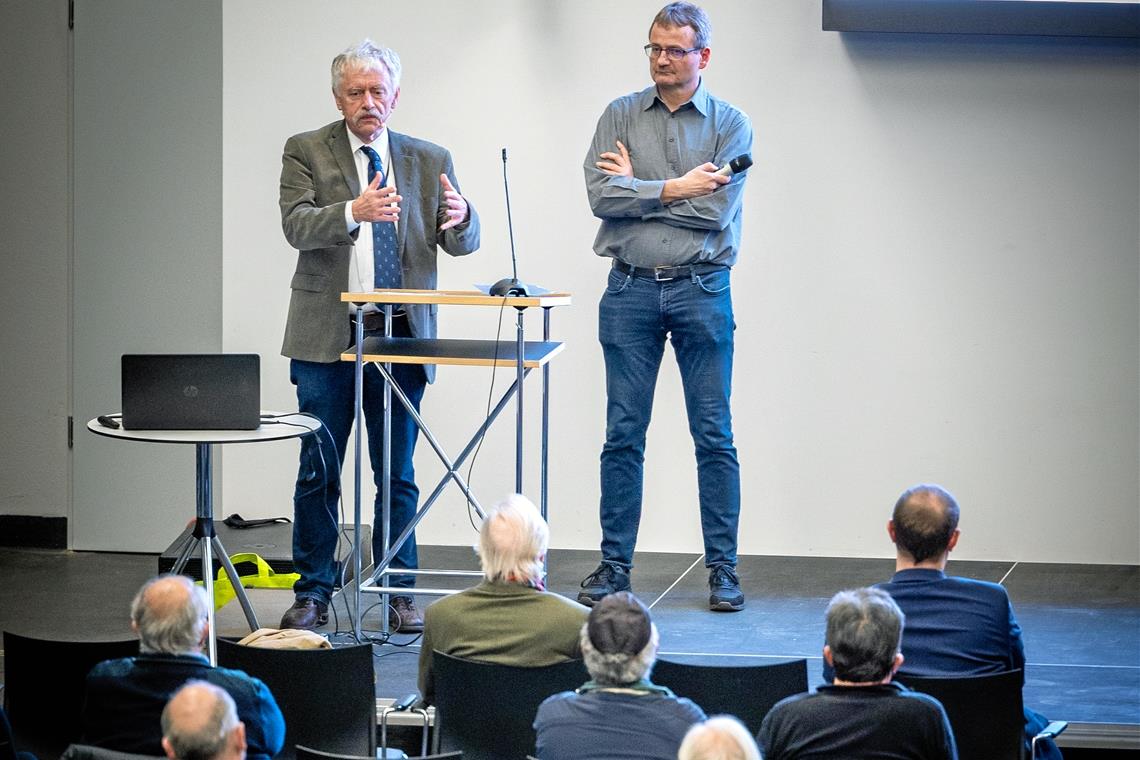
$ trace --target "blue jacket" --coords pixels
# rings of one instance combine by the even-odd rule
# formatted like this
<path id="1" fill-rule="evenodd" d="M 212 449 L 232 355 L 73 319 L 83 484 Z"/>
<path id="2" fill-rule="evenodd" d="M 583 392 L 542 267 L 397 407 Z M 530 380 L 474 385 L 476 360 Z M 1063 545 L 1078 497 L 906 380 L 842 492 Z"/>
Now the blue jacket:
<path id="1" fill-rule="evenodd" d="M 1017 622 L 1005 588 L 994 583 L 946 575 L 940 570 L 915 568 L 898 571 L 890 581 L 876 586 L 890 594 L 906 616 L 901 650 L 905 658 L 902 670 L 918 675 L 929 676 L 981 675 L 1021 669 L 1024 677 L 1025 655 L 1021 629 Z"/>
<path id="2" fill-rule="evenodd" d="M 245 724 L 248 760 L 268 760 L 282 750 L 285 734 L 284 718 L 272 694 L 263 682 L 240 671 L 210 666 L 206 656 L 194 654 L 181 655 L 148 654 L 135 657 L 104 661 L 94 667 L 87 677 L 83 719 L 84 739 L 86 743 L 119 751 L 162 757 L 160 717 L 170 695 L 190 679 L 204 680 L 225 690 L 234 699 L 239 719 Z"/>

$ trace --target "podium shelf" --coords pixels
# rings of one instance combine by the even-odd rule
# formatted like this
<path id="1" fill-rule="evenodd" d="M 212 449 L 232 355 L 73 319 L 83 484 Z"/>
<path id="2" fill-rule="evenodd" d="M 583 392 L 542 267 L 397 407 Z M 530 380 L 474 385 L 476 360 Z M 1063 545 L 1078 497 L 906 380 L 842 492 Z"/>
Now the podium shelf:
<path id="1" fill-rule="evenodd" d="M 494 366 L 517 367 L 517 345 L 515 341 L 448 339 L 432 339 L 372 336 L 364 339 L 362 346 L 362 361 L 401 364 L 425 364 L 467 366 Z M 526 341 L 524 345 L 522 366 L 526 368 L 542 367 L 563 350 L 564 344 L 560 342 L 546 341 Z M 353 346 L 341 354 L 341 360 L 355 361 L 357 347 Z"/>

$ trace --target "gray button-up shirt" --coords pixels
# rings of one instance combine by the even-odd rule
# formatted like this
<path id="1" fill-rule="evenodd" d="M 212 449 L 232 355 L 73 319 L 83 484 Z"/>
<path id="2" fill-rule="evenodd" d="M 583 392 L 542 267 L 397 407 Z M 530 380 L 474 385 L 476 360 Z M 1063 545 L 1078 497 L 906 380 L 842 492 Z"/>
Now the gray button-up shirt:
<path id="1" fill-rule="evenodd" d="M 656 86 L 613 100 L 599 120 L 584 167 L 589 202 L 594 215 L 602 220 L 594 245 L 596 255 L 614 258 L 641 268 L 701 262 L 734 265 L 737 259 L 741 233 L 741 213 L 743 186 L 747 173 L 735 175 L 730 183 L 705 196 L 663 204 L 660 197 L 666 180 L 679 177 L 707 161 L 721 166 L 741 154 L 751 152 L 752 132 L 749 118 L 734 106 L 709 94 L 702 80 L 690 101 L 673 112 L 657 97 Z M 635 177 L 609 176 L 595 166 L 603 151 L 617 152 L 617 139 L 628 148 Z"/>

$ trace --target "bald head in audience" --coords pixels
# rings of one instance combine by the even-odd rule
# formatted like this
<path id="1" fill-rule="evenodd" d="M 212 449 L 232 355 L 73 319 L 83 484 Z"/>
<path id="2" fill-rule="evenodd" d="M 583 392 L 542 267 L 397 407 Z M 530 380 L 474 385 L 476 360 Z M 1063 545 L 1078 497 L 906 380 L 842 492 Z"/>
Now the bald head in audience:
<path id="1" fill-rule="evenodd" d="M 707 721 L 693 725 L 686 734 L 678 753 L 678 760 L 760 760 L 761 756 L 756 743 L 746 727 L 735 717 L 727 715 L 712 716 Z"/>
<path id="2" fill-rule="evenodd" d="M 145 583 L 133 600 L 131 607 L 131 626 L 140 638 L 140 651 L 145 654 L 150 653 L 180 655 L 200 652 L 208 634 L 208 600 L 204 590 L 182 575 L 160 575 Z"/>
<path id="3" fill-rule="evenodd" d="M 944 570 L 951 552 L 957 544 L 960 534 L 958 526 L 960 512 L 958 504 L 952 495 L 940 486 L 931 484 L 919 484 L 905 491 L 896 502 L 892 517 L 888 524 L 888 533 L 897 550 L 896 570 L 919 567 Z"/>
<path id="4" fill-rule="evenodd" d="M 161 721 L 163 735 L 162 746 L 169 760 L 243 760 L 246 756 L 245 724 L 238 720 L 236 707 L 232 699 L 224 690 L 205 681 L 192 680 L 175 692 L 162 712 Z"/>

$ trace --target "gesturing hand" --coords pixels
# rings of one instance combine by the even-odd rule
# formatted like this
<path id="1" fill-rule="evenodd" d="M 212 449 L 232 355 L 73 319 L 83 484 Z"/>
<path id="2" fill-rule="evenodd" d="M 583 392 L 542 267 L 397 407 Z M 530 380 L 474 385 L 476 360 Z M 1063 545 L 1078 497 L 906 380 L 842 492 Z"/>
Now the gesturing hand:
<path id="1" fill-rule="evenodd" d="M 396 194 L 395 187 L 379 187 L 381 175 L 377 174 L 361 194 L 352 202 L 352 211 L 353 219 L 359 223 L 368 222 L 396 222 L 399 217 L 399 203 L 403 198 Z"/>
<path id="2" fill-rule="evenodd" d="M 440 180 L 446 205 L 445 212 L 447 219 L 440 227 L 438 231 L 442 232 L 463 223 L 468 217 L 468 204 L 461 194 L 456 191 L 446 174 L 440 174 Z"/>
<path id="3" fill-rule="evenodd" d="M 620 152 L 616 153 L 607 151 L 600 154 L 601 161 L 596 162 L 596 166 L 606 174 L 612 176 L 622 176 L 633 177 L 633 169 L 628 150 L 619 139 L 616 144 Z"/>

